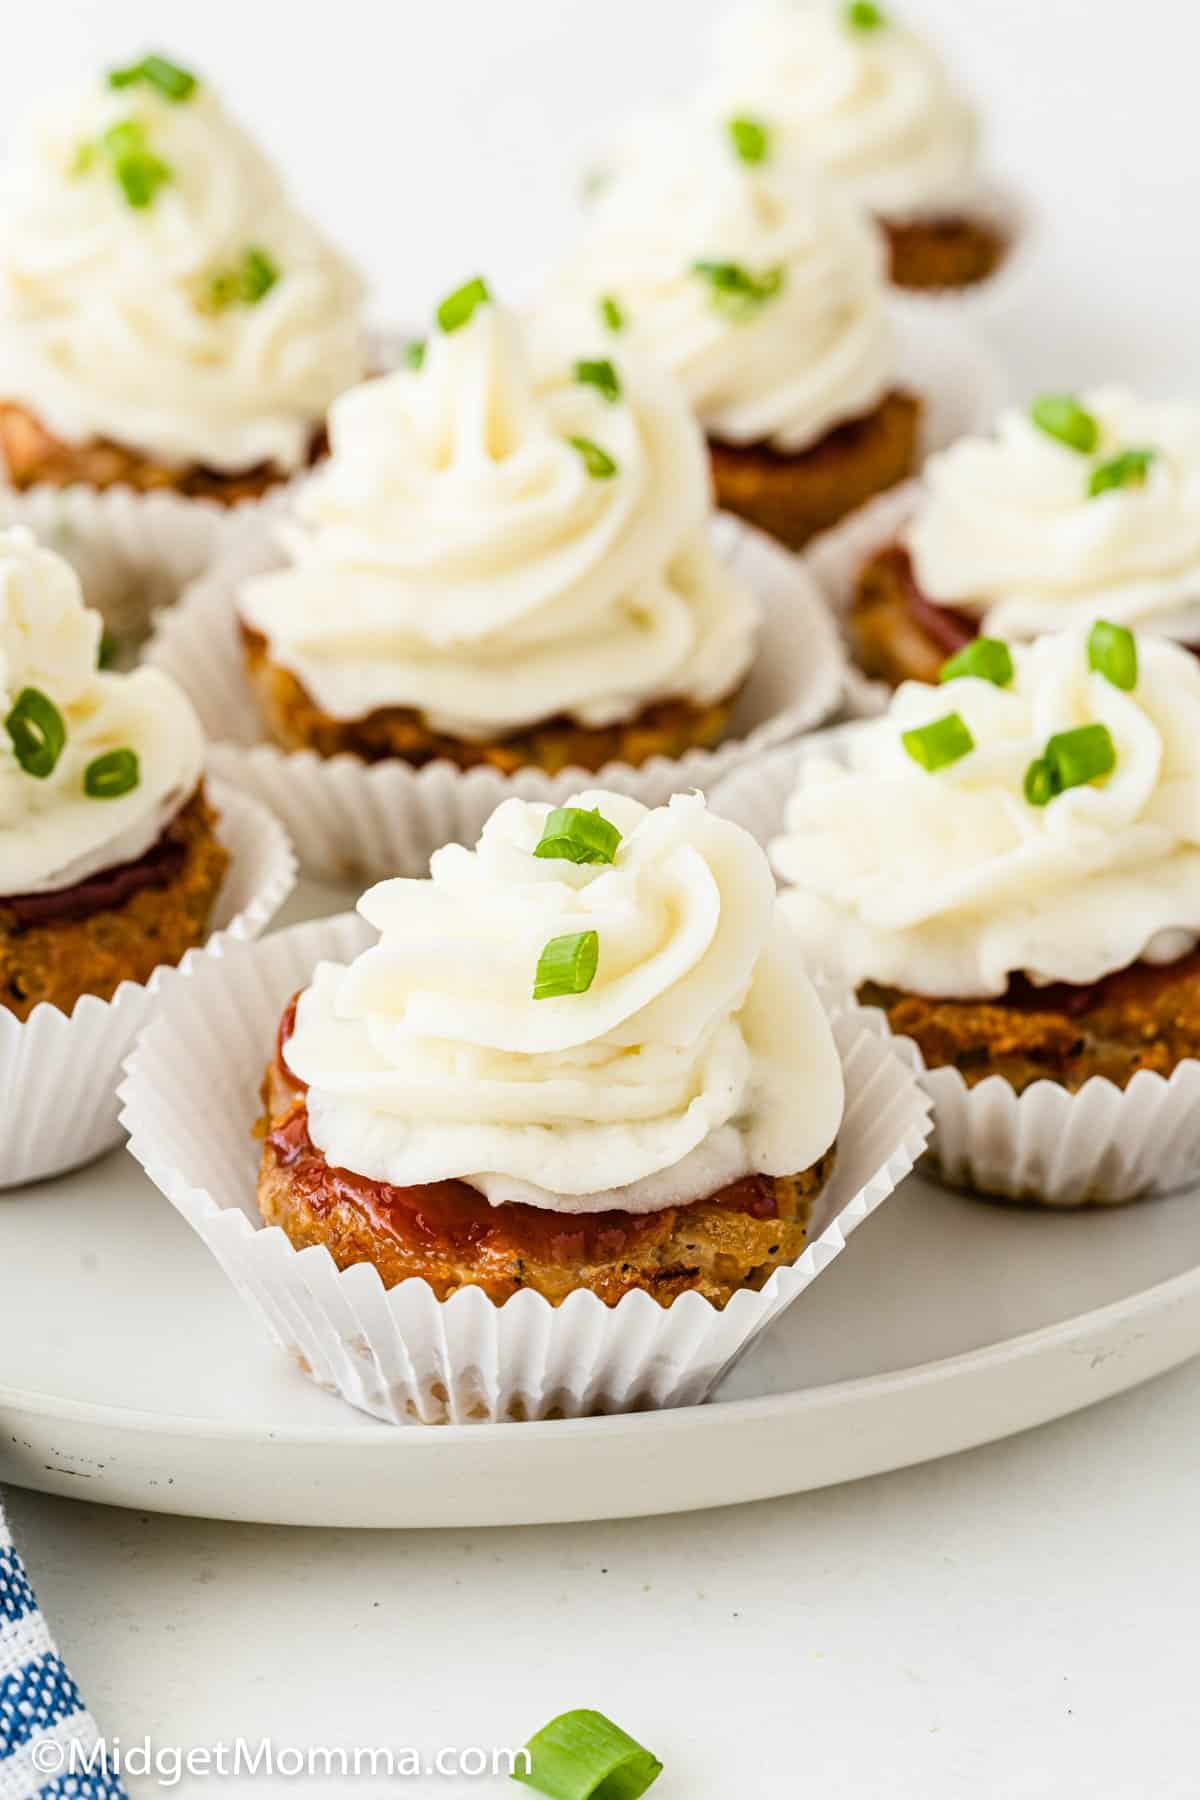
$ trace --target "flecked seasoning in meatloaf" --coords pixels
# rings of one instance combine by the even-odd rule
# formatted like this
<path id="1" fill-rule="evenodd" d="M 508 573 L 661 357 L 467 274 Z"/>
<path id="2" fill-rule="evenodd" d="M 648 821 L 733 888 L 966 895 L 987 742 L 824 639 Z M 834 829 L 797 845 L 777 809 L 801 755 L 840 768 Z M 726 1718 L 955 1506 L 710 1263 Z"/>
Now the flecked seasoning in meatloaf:
<path id="1" fill-rule="evenodd" d="M 893 1031 L 916 1041 L 928 1066 L 957 1068 L 969 1087 L 998 1074 L 1020 1093 L 1037 1080 L 1049 1080 L 1074 1092 L 1095 1075 L 1104 1077 L 1123 1090 L 1141 1069 L 1169 1076 L 1182 1060 L 1200 1056 L 1200 951 L 1159 966 L 1140 962 L 1087 987 L 1062 984 L 1038 987 L 1019 976 L 1011 977 L 1006 995 L 995 999 L 962 1000 L 921 996 L 869 983 L 859 990 L 863 1003 L 884 1008 Z"/>

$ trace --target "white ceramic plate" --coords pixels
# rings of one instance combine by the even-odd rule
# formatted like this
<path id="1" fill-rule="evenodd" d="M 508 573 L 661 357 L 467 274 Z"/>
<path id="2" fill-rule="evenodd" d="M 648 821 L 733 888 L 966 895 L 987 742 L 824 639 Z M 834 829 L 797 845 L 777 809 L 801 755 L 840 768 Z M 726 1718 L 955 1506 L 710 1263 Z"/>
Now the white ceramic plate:
<path id="1" fill-rule="evenodd" d="M 858 1232 L 846 1253 L 746 1359 L 712 1405 L 675 1413 L 540 1424 L 399 1429 L 372 1422 L 313 1387 L 265 1342 L 202 1244 L 119 1151 L 91 1171 L 0 1199 L 0 1480 L 117 1505 L 236 1519 L 345 1526 L 483 1525 L 612 1517 L 734 1503 L 851 1479 L 968 1447 L 1059 1416 L 1129 1387 L 1200 1351 L 1200 1194 L 1118 1211 L 1065 1217 L 986 1206 L 913 1179 Z"/>
<path id="2" fill-rule="evenodd" d="M 707 1407 L 675 1412 L 568 1422 L 399 1429 L 372 1422 L 311 1385 L 268 1345 L 200 1241 L 121 1150 L 100 1163 L 56 1182 L 0 1195 L 0 1480 L 117 1505 L 234 1519 L 341 1526 L 445 1526 L 593 1519 L 736 1503 L 848 1480 L 963 1449 L 1052 1419 L 1124 1390 L 1200 1352 L 1200 1190 L 1143 1205 L 1072 1216 L 983 1204 L 914 1177 L 856 1235 L 845 1254 L 753 1350 Z M 293 918 L 344 907 L 346 891 L 308 888 L 283 914 Z"/>
<path id="3" fill-rule="evenodd" d="M 515 1525 L 716 1507 L 845 1481 L 961 1450 L 1087 1406 L 1200 1354 L 1200 1189 L 1140 1206 L 1072 1215 L 987 1205 L 914 1177 L 857 1232 L 850 1247 L 733 1372 L 710 1406 L 666 1413 L 502 1426 L 391 1427 L 376 1423 L 312 1386 L 264 1338 L 204 1246 L 122 1149 L 98 1164 L 52 1183 L 0 1193 L 0 1480 L 122 1507 L 293 1525 L 392 1526 Z M 308 882 L 293 897 L 278 923 L 344 910 L 354 893 Z"/>

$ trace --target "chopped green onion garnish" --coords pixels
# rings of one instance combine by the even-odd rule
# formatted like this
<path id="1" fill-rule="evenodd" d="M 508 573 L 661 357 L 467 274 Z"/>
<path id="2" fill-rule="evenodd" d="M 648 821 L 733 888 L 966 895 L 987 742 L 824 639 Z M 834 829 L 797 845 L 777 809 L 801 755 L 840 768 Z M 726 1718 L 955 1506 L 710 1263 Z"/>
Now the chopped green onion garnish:
<path id="1" fill-rule="evenodd" d="M 171 179 L 171 168 L 146 147 L 144 127 L 133 119 L 118 122 L 103 134 L 102 145 L 112 164 L 114 173 L 130 206 L 141 209 L 151 205 L 160 186 Z"/>
<path id="2" fill-rule="evenodd" d="M 528 1741 L 529 1769 L 513 1775 L 514 1780 L 556 1800 L 640 1800 L 663 1770 L 657 1758 L 602 1714 L 591 1710 L 576 1710 L 557 1717 Z"/>
<path id="3" fill-rule="evenodd" d="M 581 457 L 588 473 L 593 479 L 609 479 L 618 473 L 618 465 L 608 452 L 591 440 L 580 436 L 571 436 L 568 441 Z"/>
<path id="4" fill-rule="evenodd" d="M 611 361 L 604 359 L 591 361 L 580 361 L 575 364 L 574 375 L 579 383 L 596 387 L 607 401 L 614 403 L 620 399 L 622 390 L 619 376 Z"/>
<path id="5" fill-rule="evenodd" d="M 547 943 L 540 955 L 536 971 L 533 995 L 534 1000 L 580 994 L 588 991 L 594 979 L 598 963 L 599 939 L 595 930 L 558 937 Z"/>
<path id="6" fill-rule="evenodd" d="M 115 161 L 121 157 L 136 154 L 146 149 L 146 138 L 144 126 L 136 119 L 126 119 L 113 124 L 104 132 L 101 142 L 108 155 Z"/>
<path id="7" fill-rule="evenodd" d="M 770 153 L 770 132 L 762 122 L 749 117 L 735 117 L 728 122 L 728 130 L 735 152 L 742 161 L 748 164 L 759 164 L 767 160 Z"/>
<path id="8" fill-rule="evenodd" d="M 975 746 L 970 731 L 958 713 L 952 713 L 923 727 L 910 730 L 902 734 L 902 743 L 909 756 L 928 772 L 933 773 L 956 762 L 971 752 Z"/>
<path id="9" fill-rule="evenodd" d="M 89 797 L 103 799 L 120 797 L 134 790 L 139 785 L 140 773 L 138 757 L 132 749 L 122 748 L 101 755 L 87 765 L 84 775 L 84 792 Z"/>
<path id="10" fill-rule="evenodd" d="M 209 290 L 209 304 L 216 310 L 221 310 L 237 302 L 253 306 L 263 299 L 279 279 L 279 269 L 266 251 L 252 245 L 244 251 L 240 265 L 235 268 L 218 271 L 211 279 Z"/>
<path id="11" fill-rule="evenodd" d="M 407 345 L 404 354 L 405 363 L 408 368 L 415 371 L 420 371 L 425 364 L 427 346 L 424 340 L 416 340 Z"/>
<path id="12" fill-rule="evenodd" d="M 70 174 L 74 177 L 80 177 L 87 173 L 95 166 L 98 155 L 98 148 L 94 141 L 84 141 L 78 145 L 73 159 L 70 166 Z"/>
<path id="13" fill-rule="evenodd" d="M 602 816 L 598 809 L 586 810 L 570 807 L 553 809 L 547 817 L 542 836 L 534 851 L 535 857 L 570 861 L 576 864 L 613 864 L 621 839 L 621 832 Z"/>
<path id="14" fill-rule="evenodd" d="M 693 264 L 693 273 L 705 279 L 710 285 L 713 303 L 718 309 L 737 319 L 747 319 L 780 291 L 784 280 L 784 269 L 779 267 L 756 274 L 735 263 L 709 260 L 700 260 Z"/>
<path id="15" fill-rule="evenodd" d="M 158 158 L 149 153 L 135 157 L 123 158 L 117 163 L 115 171 L 128 204 L 137 209 L 149 207 L 153 202 L 159 188 L 171 178 L 171 169 Z"/>
<path id="16" fill-rule="evenodd" d="M 944 683 L 965 677 L 974 677 L 986 680 L 1001 688 L 1009 686 L 1014 678 L 1014 665 L 1009 646 L 1001 640 L 982 636 L 975 639 L 943 664 L 938 675 L 939 682 Z"/>
<path id="17" fill-rule="evenodd" d="M 165 98 L 174 103 L 186 101 L 197 87 L 197 79 L 192 73 L 158 54 L 150 54 L 137 63 L 108 72 L 108 85 L 114 89 L 122 89 L 140 82 L 145 82 L 156 87 Z"/>
<path id="18" fill-rule="evenodd" d="M 850 28 L 859 31 L 871 31 L 882 27 L 886 22 L 886 16 L 880 7 L 871 0 L 851 0 L 845 10 L 846 21 Z"/>
<path id="19" fill-rule="evenodd" d="M 53 773 L 66 743 L 67 733 L 63 717 L 52 701 L 38 689 L 27 687 L 21 691 L 4 723 L 17 761 L 24 773 L 43 780 Z"/>
<path id="20" fill-rule="evenodd" d="M 115 90 L 125 88 L 143 80 L 144 71 L 144 59 L 125 67 L 109 69 L 107 78 L 109 87 Z"/>
<path id="21" fill-rule="evenodd" d="M 1032 421 L 1044 432 L 1070 448 L 1083 454 L 1093 454 L 1099 444 L 1100 432 L 1096 419 L 1078 404 L 1072 396 L 1061 394 L 1043 394 L 1035 400 L 1031 409 Z"/>
<path id="22" fill-rule="evenodd" d="M 1105 677 L 1112 685 L 1124 691 L 1132 691 L 1136 686 L 1138 678 L 1138 652 L 1134 635 L 1125 627 L 1102 620 L 1093 625 L 1088 638 L 1088 658 L 1090 668 Z"/>
<path id="23" fill-rule="evenodd" d="M 1115 745 L 1107 727 L 1097 723 L 1055 735 L 1048 741 L 1045 756 L 1055 775 L 1058 791 L 1087 784 L 1111 773 L 1116 765 Z"/>
<path id="24" fill-rule="evenodd" d="M 1031 805 L 1042 806 L 1069 789 L 1086 785 L 1111 773 L 1116 765 L 1116 749 L 1108 728 L 1102 724 L 1092 724 L 1050 737 L 1043 758 L 1036 760 L 1027 772 L 1024 787 L 1025 797 Z"/>
<path id="25" fill-rule="evenodd" d="M 233 304 L 238 298 L 239 284 L 237 274 L 229 270 L 221 270 L 211 278 L 208 296 L 209 304 L 213 310 L 220 311 Z"/>
<path id="26" fill-rule="evenodd" d="M 97 657 L 97 667 L 101 670 L 107 670 L 113 667 L 117 659 L 119 648 L 116 638 L 106 629 L 102 634 L 98 648 Z"/>
<path id="27" fill-rule="evenodd" d="M 610 186 L 613 178 L 610 170 L 603 168 L 594 168 L 584 173 L 581 184 L 582 196 L 585 202 L 593 201 Z"/>
<path id="28" fill-rule="evenodd" d="M 1034 807 L 1044 807 L 1054 798 L 1057 791 L 1054 772 L 1049 762 L 1044 758 L 1038 758 L 1030 765 L 1024 778 L 1024 795 L 1027 802 Z"/>
<path id="29" fill-rule="evenodd" d="M 279 270 L 268 254 L 259 247 L 251 246 L 244 252 L 239 278 L 240 298 L 248 305 L 257 304 L 279 280 Z"/>
<path id="30" fill-rule="evenodd" d="M 618 300 L 613 295 L 604 295 L 599 302 L 599 307 L 602 320 L 606 327 L 614 333 L 620 332 L 625 326 L 625 314 Z"/>
<path id="31" fill-rule="evenodd" d="M 1145 485 L 1149 468 L 1157 453 L 1152 449 L 1128 449 L 1092 471 L 1088 489 L 1089 497 L 1096 497 L 1106 492 L 1127 487 L 1140 487 Z"/>
<path id="32" fill-rule="evenodd" d="M 441 329 L 449 335 L 469 323 L 478 307 L 489 302 L 492 297 L 483 278 L 474 278 L 445 298 L 437 309 L 437 321 Z"/>

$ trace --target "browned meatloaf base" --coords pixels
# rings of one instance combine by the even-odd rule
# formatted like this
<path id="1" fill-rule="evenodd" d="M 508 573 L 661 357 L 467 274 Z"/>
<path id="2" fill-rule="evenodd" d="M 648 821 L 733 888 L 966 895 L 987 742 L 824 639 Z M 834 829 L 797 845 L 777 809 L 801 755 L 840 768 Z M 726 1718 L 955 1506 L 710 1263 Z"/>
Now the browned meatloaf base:
<path id="1" fill-rule="evenodd" d="M 159 965 L 178 963 L 187 950 L 205 941 L 210 915 L 230 858 L 215 836 L 216 817 L 200 789 L 173 819 L 155 845 L 140 859 L 98 873 L 75 887 L 50 893 L 0 898 L 0 1004 L 23 1021 L 40 1002 L 49 1002 L 69 1014 L 81 996 L 89 993 L 108 1001 L 123 981 L 145 982 Z"/>
<path id="2" fill-rule="evenodd" d="M 709 446 L 718 504 L 796 550 L 869 499 L 912 475 L 916 465 L 921 404 L 913 395 L 894 390 L 871 413 L 836 428 L 811 448 L 796 454 L 785 454 L 766 444 L 737 446 L 711 439 Z"/>
<path id="3" fill-rule="evenodd" d="M 643 1216 L 614 1211 L 565 1215 L 522 1204 L 491 1205 L 477 1189 L 457 1180 L 400 1189 L 331 1167 L 310 1140 L 304 1086 L 285 1068 L 278 1050 L 264 1078 L 263 1152 L 257 1188 L 259 1209 L 266 1224 L 280 1226 L 297 1249 L 322 1243 L 340 1269 L 364 1262 L 373 1263 L 388 1289 L 412 1277 L 426 1279 L 440 1300 L 467 1286 L 479 1286 L 497 1305 L 528 1288 L 556 1306 L 576 1289 L 588 1288 L 609 1306 L 639 1288 L 666 1307 L 684 1292 L 698 1292 L 721 1309 L 740 1288 L 760 1288 L 776 1267 L 794 1262 L 803 1251 L 812 1204 L 828 1180 L 834 1158 L 833 1147 L 805 1173 L 785 1178 L 749 1177 L 695 1202 Z M 285 1044 L 294 1020 L 294 1001 L 281 1023 L 280 1042 Z"/>
<path id="4" fill-rule="evenodd" d="M 894 1032 L 915 1039 L 929 1067 L 955 1066 L 969 1086 L 999 1074 L 1019 1093 L 1038 1080 L 1049 1080 L 1074 1092 L 1093 1076 L 1103 1076 L 1123 1090 L 1140 1069 L 1168 1077 L 1182 1060 L 1200 1056 L 1200 951 L 1165 966 L 1138 963 L 1091 986 L 1055 985 L 1038 989 L 1023 978 L 1013 977 L 1005 996 L 981 1001 L 924 997 L 866 983 L 859 991 L 863 1003 L 883 1007 Z"/>
<path id="5" fill-rule="evenodd" d="M 849 622 L 850 634 L 857 662 L 866 673 L 897 687 L 904 680 L 935 682 L 943 662 L 979 634 L 979 621 L 969 614 L 927 600 L 917 585 L 908 551 L 894 544 L 878 552 L 864 565 L 858 576 Z"/>
<path id="6" fill-rule="evenodd" d="M 463 769 L 487 765 L 507 774 L 531 765 L 552 773 L 572 767 L 595 772 L 614 759 L 637 767 L 657 755 L 676 759 L 692 748 L 714 746 L 726 733 L 738 693 L 704 707 L 682 700 L 657 702 L 630 721 L 591 729 L 562 716 L 491 743 L 465 741 L 434 730 L 417 710 L 385 707 L 359 720 L 340 720 L 324 712 L 295 676 L 271 660 L 264 636 L 242 625 L 241 634 L 247 667 L 267 727 L 275 741 L 288 750 L 311 748 L 326 758 L 346 751 L 369 763 L 398 758 L 418 767 L 443 758 Z"/>
<path id="7" fill-rule="evenodd" d="M 74 445 L 57 438 L 29 411 L 13 402 L 0 402 L 0 455 L 12 486 L 22 490 L 40 484 L 62 487 L 80 484 L 99 491 L 120 485 L 143 493 L 165 489 L 189 498 L 207 499 L 229 506 L 258 497 L 288 478 L 288 473 L 265 463 L 238 472 L 224 472 L 196 464 L 180 467 L 165 465 L 138 451 L 104 438 Z M 314 431 L 309 460 L 314 463 L 324 452 L 326 441 L 323 427 Z"/>
<path id="8" fill-rule="evenodd" d="M 965 288 L 985 279 L 996 271 L 1006 254 L 1007 242 L 1001 233 L 989 225 L 963 216 L 905 222 L 883 222 L 882 227 L 888 244 L 890 281 L 897 286 L 917 290 Z"/>
<path id="9" fill-rule="evenodd" d="M 877 552 L 859 571 L 848 624 L 856 659 L 865 672 L 895 687 L 907 679 L 936 683 L 942 663 L 979 635 L 980 619 L 966 611 L 929 600 L 919 587 L 908 551 L 895 543 Z M 1200 657 L 1200 644 L 1183 646 Z"/>

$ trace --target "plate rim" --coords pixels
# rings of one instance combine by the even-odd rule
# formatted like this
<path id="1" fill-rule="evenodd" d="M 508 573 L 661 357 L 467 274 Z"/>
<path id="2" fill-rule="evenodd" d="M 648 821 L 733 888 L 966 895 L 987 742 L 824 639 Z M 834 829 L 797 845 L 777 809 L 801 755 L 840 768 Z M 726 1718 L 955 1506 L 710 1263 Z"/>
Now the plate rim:
<path id="1" fill-rule="evenodd" d="M 511 1448 L 532 1441 L 575 1441 L 627 1434 L 708 1432 L 743 1424 L 749 1426 L 850 1403 L 856 1396 L 875 1397 L 928 1388 L 1070 1347 L 1071 1343 L 1169 1310 L 1188 1300 L 1200 1300 L 1200 1263 L 1191 1268 L 1097 1308 L 947 1357 L 816 1386 L 694 1406 L 556 1420 L 496 1421 L 430 1426 L 396 1426 L 363 1416 L 361 1423 L 334 1433 L 316 1426 L 264 1428 L 259 1424 L 200 1419 L 48 1395 L 0 1383 L 0 1422 L 15 1412 L 136 1437 L 158 1434 L 187 1441 L 251 1442 L 292 1448 L 369 1451 L 375 1446 L 435 1447 L 469 1445 L 478 1448 L 503 1441 Z M 1200 1352 L 1199 1348 L 1163 1366 L 1178 1366 Z M 1055 1418 L 1083 1408 L 1072 1406 Z"/>

